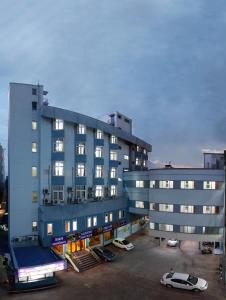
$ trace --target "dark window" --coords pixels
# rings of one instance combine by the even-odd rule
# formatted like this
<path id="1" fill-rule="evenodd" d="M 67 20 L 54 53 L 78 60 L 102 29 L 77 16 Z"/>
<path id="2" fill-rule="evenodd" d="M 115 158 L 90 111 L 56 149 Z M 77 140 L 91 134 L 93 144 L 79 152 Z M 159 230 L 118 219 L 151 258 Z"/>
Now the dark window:
<path id="1" fill-rule="evenodd" d="M 32 104 L 32 110 L 37 110 L 37 102 L 33 101 Z"/>
<path id="2" fill-rule="evenodd" d="M 131 122 L 127 119 L 124 119 L 125 122 L 129 123 Z"/>
<path id="3" fill-rule="evenodd" d="M 37 95 L 37 89 L 36 88 L 32 88 L 32 95 Z"/>

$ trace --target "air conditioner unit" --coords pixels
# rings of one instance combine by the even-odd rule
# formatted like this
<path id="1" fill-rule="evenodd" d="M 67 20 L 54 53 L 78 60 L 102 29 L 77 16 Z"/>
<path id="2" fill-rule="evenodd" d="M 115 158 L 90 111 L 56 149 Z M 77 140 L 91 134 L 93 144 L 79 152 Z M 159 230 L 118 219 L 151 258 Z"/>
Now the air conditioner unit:
<path id="1" fill-rule="evenodd" d="M 67 193 L 72 193 L 73 190 L 72 187 L 67 187 Z"/>
<path id="2" fill-rule="evenodd" d="M 43 189 L 43 193 L 44 195 L 48 195 L 49 194 L 49 190 L 47 189 Z"/>
<path id="3" fill-rule="evenodd" d="M 52 203 L 54 205 L 58 205 L 59 203 L 59 201 L 57 200 L 53 200 Z"/>

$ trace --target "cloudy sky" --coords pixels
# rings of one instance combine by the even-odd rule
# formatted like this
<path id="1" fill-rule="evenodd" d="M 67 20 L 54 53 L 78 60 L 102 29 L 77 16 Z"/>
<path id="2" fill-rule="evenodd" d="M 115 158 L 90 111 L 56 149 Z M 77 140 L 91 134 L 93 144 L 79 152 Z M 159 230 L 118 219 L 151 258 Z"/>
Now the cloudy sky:
<path id="1" fill-rule="evenodd" d="M 202 149 L 213 149 L 220 150 L 226 147 L 226 0 L 98 0 L 42 0 L 38 1 L 28 0 L 0 0 L 0 141 L 6 148 L 7 142 L 7 124 L 8 110 L 7 95 L 9 82 L 40 83 L 49 91 L 48 97 L 50 104 L 83 113 L 95 117 L 100 117 L 112 111 L 117 110 L 132 118 L 134 134 L 153 144 L 152 161 L 163 163 L 170 161 L 175 165 L 202 166 Z"/>

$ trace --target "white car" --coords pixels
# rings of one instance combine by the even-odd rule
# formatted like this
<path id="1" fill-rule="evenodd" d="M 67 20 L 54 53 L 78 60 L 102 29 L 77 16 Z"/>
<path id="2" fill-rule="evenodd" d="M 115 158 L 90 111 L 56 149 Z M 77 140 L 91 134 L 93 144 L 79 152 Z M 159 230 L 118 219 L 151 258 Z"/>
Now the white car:
<path id="1" fill-rule="evenodd" d="M 171 239 L 167 241 L 167 246 L 174 247 L 176 247 L 178 243 L 178 240 L 172 239 Z"/>
<path id="2" fill-rule="evenodd" d="M 128 241 L 122 238 L 116 238 L 118 239 L 114 239 L 112 243 L 117 247 L 124 249 L 128 251 L 133 249 L 134 247 L 134 245 Z"/>
<path id="3" fill-rule="evenodd" d="M 195 291 L 195 292 L 202 291 L 206 290 L 208 288 L 208 284 L 206 280 L 187 274 L 183 273 L 176 273 L 170 272 L 164 274 L 160 281 L 160 283 L 166 286 L 167 287 L 171 288 L 173 287 L 183 289 Z"/>

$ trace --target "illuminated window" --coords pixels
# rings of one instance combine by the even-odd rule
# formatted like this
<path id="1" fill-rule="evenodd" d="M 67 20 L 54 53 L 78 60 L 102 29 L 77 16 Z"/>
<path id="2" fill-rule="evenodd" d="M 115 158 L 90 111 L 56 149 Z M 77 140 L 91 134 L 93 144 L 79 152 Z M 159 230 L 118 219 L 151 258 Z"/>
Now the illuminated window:
<path id="1" fill-rule="evenodd" d="M 95 197 L 103 197 L 103 196 L 104 192 L 103 194 L 104 190 L 102 185 L 96 185 L 95 188 Z"/>
<path id="2" fill-rule="evenodd" d="M 34 167 L 33 165 L 32 170 L 32 177 L 37 177 L 37 167 Z"/>
<path id="3" fill-rule="evenodd" d="M 150 225 L 150 229 L 154 230 L 155 228 L 155 223 L 151 222 L 149 223 Z"/>
<path id="4" fill-rule="evenodd" d="M 64 150 L 64 144 L 63 139 L 59 138 L 58 137 L 55 141 L 54 139 L 53 150 L 55 152 L 63 152 Z"/>
<path id="5" fill-rule="evenodd" d="M 111 197 L 113 197 L 117 195 L 117 190 L 116 185 L 111 185 L 110 189 L 110 193 Z"/>
<path id="6" fill-rule="evenodd" d="M 116 151 L 112 151 L 111 149 L 110 154 L 110 160 L 112 160 L 116 161 L 117 159 L 117 152 Z"/>
<path id="7" fill-rule="evenodd" d="M 70 232 L 70 221 L 65 221 L 65 231 L 66 233 Z"/>
<path id="8" fill-rule="evenodd" d="M 142 201 L 135 201 L 135 207 L 138 208 L 144 208 L 144 202 Z"/>
<path id="9" fill-rule="evenodd" d="M 32 191 L 32 203 L 37 203 L 38 197 L 37 191 Z"/>
<path id="10" fill-rule="evenodd" d="M 37 221 L 33 221 L 32 224 L 32 231 L 37 231 L 38 229 L 38 222 Z"/>
<path id="11" fill-rule="evenodd" d="M 137 179 L 136 184 L 136 188 L 144 188 L 144 181 L 138 181 Z"/>
<path id="12" fill-rule="evenodd" d="M 203 184 L 203 189 L 216 189 L 216 182 L 214 181 L 204 181 Z"/>
<path id="13" fill-rule="evenodd" d="M 77 220 L 73 220 L 72 225 L 73 231 L 77 231 Z"/>
<path id="14" fill-rule="evenodd" d="M 87 219 L 87 226 L 89 229 L 92 225 L 92 219 L 93 218 L 89 217 Z"/>
<path id="15" fill-rule="evenodd" d="M 53 233 L 53 224 L 52 223 L 48 223 L 47 226 L 47 235 L 52 235 Z"/>
<path id="16" fill-rule="evenodd" d="M 80 143 L 76 145 L 76 153 L 80 155 L 84 155 L 85 153 L 85 144 L 84 143 Z"/>
<path id="17" fill-rule="evenodd" d="M 192 205 L 180 205 L 180 212 L 183 213 L 194 213 L 194 206 Z"/>
<path id="18" fill-rule="evenodd" d="M 97 216 L 94 216 L 93 219 L 93 226 L 97 226 Z"/>
<path id="19" fill-rule="evenodd" d="M 96 134 L 96 138 L 99 139 L 103 139 L 103 131 L 102 131 L 98 129 L 97 128 Z"/>
<path id="20" fill-rule="evenodd" d="M 78 124 L 77 131 L 78 134 L 85 134 L 86 132 L 86 126 L 82 124 Z"/>
<path id="21" fill-rule="evenodd" d="M 167 180 L 161 180 L 163 181 L 159 181 L 159 188 L 164 188 L 168 189 L 173 188 L 173 181 Z"/>
<path id="22" fill-rule="evenodd" d="M 215 206 L 203 206 L 203 214 L 217 214 L 219 211 L 219 207 Z"/>
<path id="23" fill-rule="evenodd" d="M 112 167 L 110 171 L 110 178 L 116 178 L 117 176 L 117 168 L 116 167 Z"/>
<path id="24" fill-rule="evenodd" d="M 156 207 L 155 203 L 150 203 L 149 206 L 150 211 L 151 210 L 155 210 L 155 205 Z"/>
<path id="25" fill-rule="evenodd" d="M 62 185 L 53 185 L 52 188 L 52 199 L 54 204 L 57 204 L 61 202 L 62 204 L 64 201 L 64 186 Z"/>
<path id="26" fill-rule="evenodd" d="M 64 128 L 64 121 L 60 119 L 55 119 L 54 124 L 54 129 L 57 130 L 63 130 Z"/>
<path id="27" fill-rule="evenodd" d="M 180 232 L 185 233 L 195 233 L 195 227 L 193 226 L 180 226 Z"/>
<path id="28" fill-rule="evenodd" d="M 151 180 L 150 183 L 150 188 L 155 188 L 155 180 Z"/>
<path id="29" fill-rule="evenodd" d="M 32 121 L 32 130 L 37 130 L 37 121 Z"/>
<path id="30" fill-rule="evenodd" d="M 181 189 L 194 189 L 194 181 L 181 181 Z"/>
<path id="31" fill-rule="evenodd" d="M 54 162 L 53 175 L 56 176 L 63 176 L 64 174 L 64 162 L 62 161 L 56 161 Z"/>
<path id="32" fill-rule="evenodd" d="M 173 230 L 173 225 L 167 224 L 159 224 L 159 230 L 163 231 L 167 231 L 172 232 Z"/>
<path id="33" fill-rule="evenodd" d="M 124 218 L 125 214 L 125 211 L 123 210 L 119 210 L 119 219 Z"/>
<path id="34" fill-rule="evenodd" d="M 78 163 L 77 166 L 76 172 L 76 176 L 80 177 L 84 177 L 85 175 L 85 164 L 83 163 Z"/>
<path id="35" fill-rule="evenodd" d="M 138 166 L 140 166 L 142 164 L 142 160 L 140 158 L 136 158 L 135 164 Z"/>
<path id="36" fill-rule="evenodd" d="M 103 147 L 101 146 L 96 146 L 95 155 L 95 157 L 99 158 L 103 157 Z"/>
<path id="37" fill-rule="evenodd" d="M 124 156 L 124 160 L 129 160 L 129 156 L 125 154 Z"/>
<path id="38" fill-rule="evenodd" d="M 117 144 L 117 137 L 115 135 L 111 135 L 111 140 L 110 138 L 111 144 Z"/>
<path id="39" fill-rule="evenodd" d="M 106 213 L 105 216 L 105 223 L 108 223 L 108 219 L 109 221 L 108 217 L 108 213 Z"/>
<path id="40" fill-rule="evenodd" d="M 159 211 L 166 212 L 173 212 L 173 204 L 159 204 Z"/>
<path id="41" fill-rule="evenodd" d="M 112 222 L 113 220 L 113 213 L 109 213 L 109 222 Z"/>
<path id="42" fill-rule="evenodd" d="M 103 166 L 101 165 L 96 165 L 95 173 L 95 177 L 98 178 L 102 178 L 103 176 Z"/>

